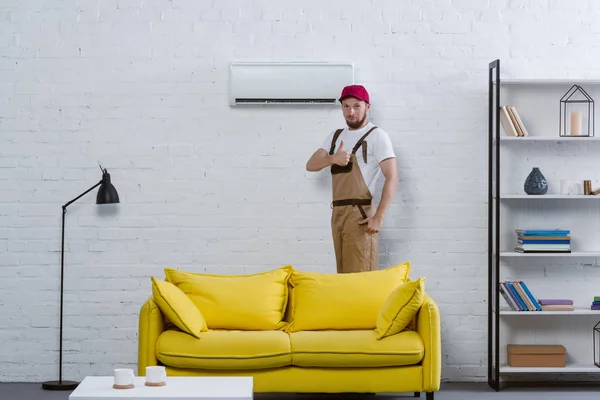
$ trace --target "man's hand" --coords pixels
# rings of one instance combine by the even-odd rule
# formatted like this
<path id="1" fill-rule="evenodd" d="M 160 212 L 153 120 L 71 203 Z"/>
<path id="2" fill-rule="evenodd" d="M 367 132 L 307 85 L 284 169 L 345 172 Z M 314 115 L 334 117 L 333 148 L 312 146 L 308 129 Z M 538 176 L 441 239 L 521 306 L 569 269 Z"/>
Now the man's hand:
<path id="1" fill-rule="evenodd" d="M 346 166 L 349 162 L 350 161 L 351 153 L 344 150 L 343 147 L 343 140 L 342 140 L 338 149 L 333 156 L 333 163 L 342 166 Z"/>
<path id="2" fill-rule="evenodd" d="M 366 230 L 370 233 L 378 233 L 382 225 L 383 219 L 384 218 L 377 216 L 379 215 L 374 215 L 359 222 L 361 224 L 367 224 Z"/>

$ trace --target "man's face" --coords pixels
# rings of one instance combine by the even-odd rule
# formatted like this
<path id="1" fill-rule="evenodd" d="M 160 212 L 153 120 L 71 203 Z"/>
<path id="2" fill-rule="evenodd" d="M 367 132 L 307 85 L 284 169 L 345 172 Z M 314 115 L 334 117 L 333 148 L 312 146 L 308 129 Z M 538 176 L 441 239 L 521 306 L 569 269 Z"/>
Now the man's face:
<path id="1" fill-rule="evenodd" d="M 349 128 L 353 129 L 357 129 L 362 127 L 366 119 L 366 115 L 370 105 L 363 101 L 353 97 L 348 97 L 342 101 L 342 108 L 345 120 Z"/>

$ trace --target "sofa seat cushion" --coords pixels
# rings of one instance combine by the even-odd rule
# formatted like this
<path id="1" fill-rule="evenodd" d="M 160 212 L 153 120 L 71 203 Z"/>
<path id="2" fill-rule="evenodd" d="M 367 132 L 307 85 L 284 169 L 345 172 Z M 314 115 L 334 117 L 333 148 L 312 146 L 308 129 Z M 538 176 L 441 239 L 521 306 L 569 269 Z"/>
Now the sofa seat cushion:
<path id="1" fill-rule="evenodd" d="M 291 365 L 291 356 L 289 335 L 282 331 L 240 331 L 210 330 L 206 332 L 201 332 L 198 339 L 186 333 L 176 330 L 167 330 L 160 335 L 157 344 L 157 359 L 166 365 L 178 368 L 213 369 L 231 370 L 250 369 L 264 369 L 281 367 Z"/>
<path id="2" fill-rule="evenodd" d="M 303 331 L 291 333 L 290 338 L 292 350 L 292 365 L 303 367 L 382 367 L 401 366 L 418 364 L 422 360 L 424 353 L 424 347 L 420 335 L 413 331 L 405 331 L 378 340 L 375 330 L 347 331 Z"/>

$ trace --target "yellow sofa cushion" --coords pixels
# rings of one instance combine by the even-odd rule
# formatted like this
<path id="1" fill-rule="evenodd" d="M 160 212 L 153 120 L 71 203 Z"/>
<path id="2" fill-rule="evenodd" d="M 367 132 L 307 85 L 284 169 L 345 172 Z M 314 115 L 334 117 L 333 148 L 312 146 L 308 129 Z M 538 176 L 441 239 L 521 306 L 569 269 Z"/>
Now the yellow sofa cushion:
<path id="1" fill-rule="evenodd" d="M 295 332 L 309 330 L 347 330 L 374 329 L 379 310 L 391 292 L 401 284 L 409 280 L 410 263 L 406 262 L 386 269 L 364 272 L 342 274 L 334 273 L 305 272 L 294 270 L 290 282 L 292 288 L 291 293 L 290 310 L 288 314 L 290 325 L 285 329 L 289 332 Z"/>
<path id="2" fill-rule="evenodd" d="M 408 366 L 372 368 L 333 368 L 329 367 L 311 368 L 292 366 L 280 368 L 257 370 L 253 371 L 245 370 L 229 371 L 193 369 L 183 369 L 166 366 L 167 376 L 210 377 L 253 377 L 253 393 L 269 393 L 264 397 L 260 395 L 255 395 L 254 399 L 297 400 L 360 400 L 398 400 L 412 398 L 412 396 L 398 396 L 352 395 L 356 393 L 392 393 L 421 392 L 432 386 L 424 384 L 423 367 L 419 364 Z M 433 391 L 439 391 L 439 385 Z"/>
<path id="3" fill-rule="evenodd" d="M 416 280 L 410 281 L 401 285 L 390 294 L 384 304 L 379 311 L 376 324 L 376 329 L 377 339 L 381 339 L 400 332 L 406 328 L 412 321 L 423 303 L 425 294 L 424 287 L 424 278 L 419 278 Z"/>
<path id="4" fill-rule="evenodd" d="M 306 331 L 291 333 L 290 338 L 292 349 L 292 365 L 303 367 L 355 367 L 359 368 L 368 367 L 383 367 L 413 365 L 420 362 L 424 354 L 424 347 L 421 338 L 417 332 L 407 331 L 388 337 L 382 340 L 377 340 L 374 330 L 357 330 L 353 331 Z"/>
<path id="5" fill-rule="evenodd" d="M 202 333 L 199 340 L 185 333 L 173 330 L 167 330 L 160 335 L 157 344 L 157 359 L 166 365 L 177 368 L 187 368 L 221 370 L 236 370 L 278 368 L 291 365 L 291 352 L 289 335 L 282 331 L 227 331 L 215 330 Z"/>
<path id="6" fill-rule="evenodd" d="M 208 330 L 206 322 L 202 314 L 188 296 L 170 282 L 160 281 L 153 276 L 151 277 L 152 285 L 152 292 L 154 301 L 166 318 L 183 331 L 192 335 L 197 338 L 200 338 L 200 333 Z"/>
<path id="7" fill-rule="evenodd" d="M 247 275 L 226 275 L 191 273 L 167 268 L 165 272 L 167 280 L 175 285 L 188 295 L 192 301 L 204 315 L 209 329 L 270 330 L 283 328 L 286 324 L 284 318 L 288 295 L 288 283 L 292 270 L 292 266 L 286 266 L 271 271 Z"/>

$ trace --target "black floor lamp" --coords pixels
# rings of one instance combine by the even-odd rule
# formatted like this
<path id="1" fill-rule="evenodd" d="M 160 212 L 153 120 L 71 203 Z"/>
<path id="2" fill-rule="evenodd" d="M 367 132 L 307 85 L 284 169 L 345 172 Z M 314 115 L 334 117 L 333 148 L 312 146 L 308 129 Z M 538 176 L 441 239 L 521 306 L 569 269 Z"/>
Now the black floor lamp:
<path id="1" fill-rule="evenodd" d="M 78 384 L 77 382 L 64 380 L 62 378 L 62 373 L 63 321 L 63 288 L 64 266 L 65 218 L 68 206 L 100 185 L 97 195 L 96 204 L 104 204 L 119 203 L 119 196 L 114 186 L 112 185 L 110 176 L 108 172 L 100 166 L 102 173 L 102 180 L 72 200 L 62 206 L 62 234 L 61 257 L 60 297 L 60 339 L 59 362 L 59 380 L 49 381 L 41 383 L 44 390 L 72 390 L 76 388 Z"/>

